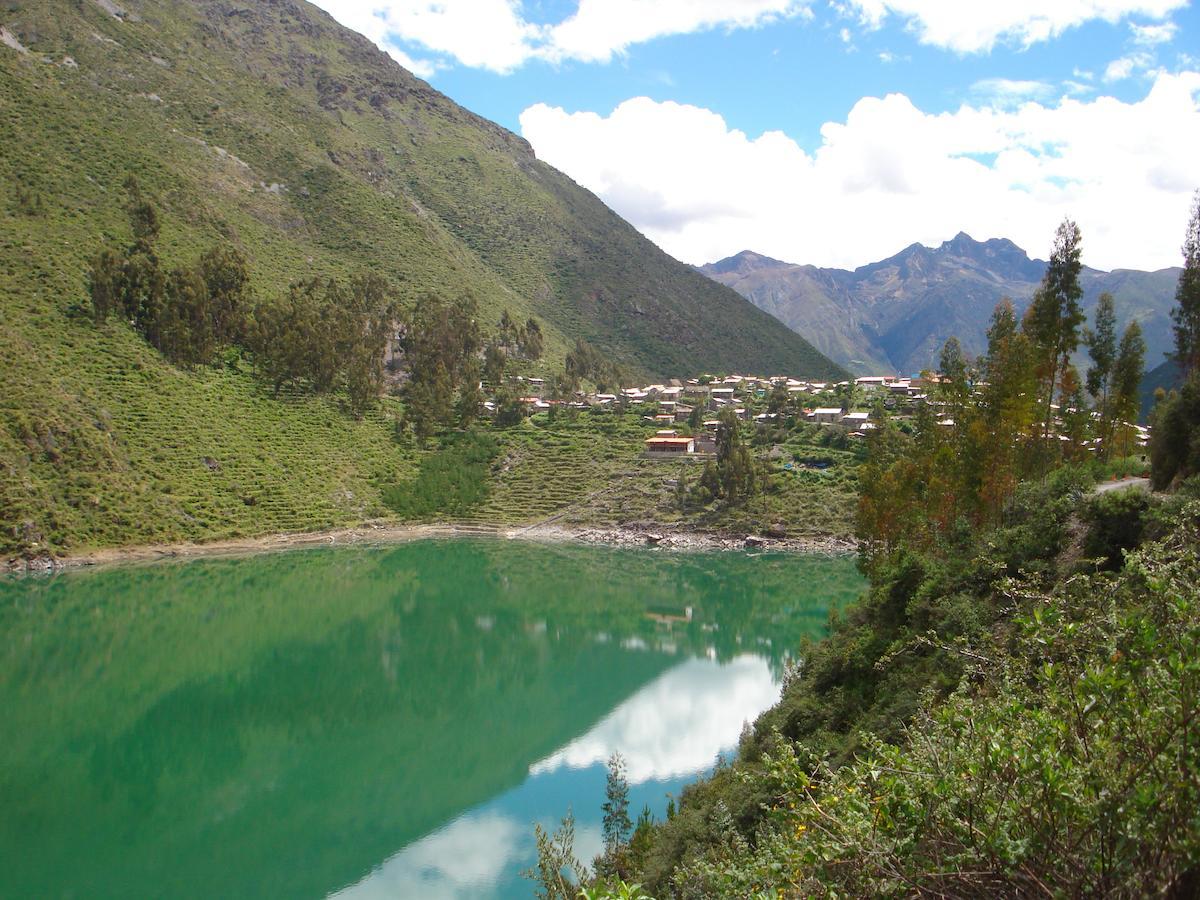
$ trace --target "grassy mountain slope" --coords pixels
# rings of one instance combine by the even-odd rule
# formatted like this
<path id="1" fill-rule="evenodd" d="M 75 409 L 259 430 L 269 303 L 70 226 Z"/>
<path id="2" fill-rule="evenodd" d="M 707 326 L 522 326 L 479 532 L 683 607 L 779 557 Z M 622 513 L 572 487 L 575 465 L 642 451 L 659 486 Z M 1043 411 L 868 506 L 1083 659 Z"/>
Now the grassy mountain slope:
<path id="1" fill-rule="evenodd" d="M 4 50 L 6 178 L 10 196 L 23 187 L 43 205 L 35 235 L 65 212 L 80 226 L 70 254 L 53 245 L 68 278 L 102 234 L 122 234 L 122 180 L 133 172 L 162 202 L 169 230 L 167 256 L 184 255 L 224 235 L 244 247 L 262 284 L 271 285 L 310 271 L 373 269 L 397 281 L 408 298 L 428 289 L 476 291 L 485 312 L 535 313 L 550 322 L 552 350 L 561 356 L 566 341 L 584 336 L 635 370 L 663 375 L 726 367 L 802 370 L 831 367 L 773 321 L 660 252 L 589 193 L 536 159 L 524 140 L 458 106 L 403 70 L 372 45 L 307 4 L 292 2 L 141 3 L 121 19 L 91 1 L 64 8 L 58 3 L 29 3 L 6 15 L 6 26 L 30 51 Z"/>
<path id="2" fill-rule="evenodd" d="M 1020 313 L 1028 305 L 1045 269 L 1045 262 L 1030 258 L 1010 240 L 996 239 L 979 242 L 962 233 L 934 249 L 916 243 L 888 259 L 850 271 L 781 262 L 747 251 L 700 269 L 711 277 L 730 286 L 804 336 L 833 359 L 861 373 L 891 372 L 912 373 L 935 364 L 943 342 L 956 335 L 969 353 L 978 354 L 986 348 L 985 332 L 994 306 L 1004 296 L 1011 298 Z M 1103 271 L 1085 268 L 1081 276 L 1085 309 L 1090 315 L 1101 292 L 1113 293 L 1120 327 L 1135 319 L 1141 324 L 1147 343 L 1147 367 L 1154 368 L 1171 345 L 1169 314 L 1180 269 L 1172 268 L 1151 272 L 1128 270 Z"/>
<path id="3" fill-rule="evenodd" d="M 86 262 L 103 243 L 128 244 L 123 181 L 132 173 L 159 206 L 164 224 L 159 250 L 168 266 L 188 261 L 220 239 L 246 252 L 257 292 L 266 295 L 305 275 L 376 271 L 393 281 L 406 301 L 432 289 L 453 297 L 472 290 L 488 322 L 504 309 L 545 322 L 548 367 L 559 365 L 572 340 L 583 336 L 636 372 L 670 375 L 725 368 L 835 375 L 840 370 L 772 318 L 662 253 L 588 193 L 535 159 L 525 141 L 457 106 L 311 6 L 293 2 L 76 2 L 9 3 L 0 14 L 8 38 L 0 47 L 0 444 L 0 550 L 93 545 L 323 527 L 382 512 L 377 485 L 410 472 L 414 460 L 391 441 L 391 407 L 355 422 L 333 400 L 299 396 L 271 399 L 242 365 L 191 373 L 170 367 L 121 324 L 93 327 L 86 314 Z"/>

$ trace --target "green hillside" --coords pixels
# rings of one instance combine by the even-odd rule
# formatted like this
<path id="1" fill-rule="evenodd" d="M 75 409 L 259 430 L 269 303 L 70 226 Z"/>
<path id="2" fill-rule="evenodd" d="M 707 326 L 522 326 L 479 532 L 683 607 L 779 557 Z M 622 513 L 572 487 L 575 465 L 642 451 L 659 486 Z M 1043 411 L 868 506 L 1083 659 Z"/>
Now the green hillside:
<path id="1" fill-rule="evenodd" d="M 506 307 L 520 320 L 534 314 L 545 324 L 547 371 L 560 366 L 570 343 L 581 336 L 635 373 L 664 376 L 723 369 L 833 376 L 842 371 L 767 314 L 662 253 L 590 194 L 536 159 L 524 140 L 468 112 L 403 70 L 369 43 L 307 4 L 290 2 L 113 3 L 108 0 L 8 3 L 0 17 L 0 296 L 0 549 L 80 546 L 320 527 L 381 513 L 378 486 L 412 470 L 412 455 L 394 446 L 389 406 L 359 422 L 347 416 L 335 398 L 270 398 L 243 363 L 191 373 L 172 368 L 121 323 L 95 327 L 86 314 L 86 263 L 101 245 L 129 243 L 123 181 L 133 174 L 162 212 L 160 251 L 167 265 L 188 261 L 219 240 L 245 252 L 258 296 L 275 294 L 300 276 L 376 272 L 396 285 L 405 303 L 430 290 L 454 298 L 471 291 L 490 322 Z"/>

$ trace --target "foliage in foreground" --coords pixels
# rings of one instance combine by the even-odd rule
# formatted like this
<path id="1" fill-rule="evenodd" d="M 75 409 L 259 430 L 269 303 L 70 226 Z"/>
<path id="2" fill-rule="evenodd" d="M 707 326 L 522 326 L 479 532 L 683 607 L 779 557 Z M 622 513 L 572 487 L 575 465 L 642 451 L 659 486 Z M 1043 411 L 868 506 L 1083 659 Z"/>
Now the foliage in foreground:
<path id="1" fill-rule="evenodd" d="M 752 849 L 747 845 L 692 860 L 675 877 L 681 895 L 747 895 L 765 884 L 792 894 L 976 896 L 982 894 L 1020 894 L 1136 896 L 1194 890 L 1200 877 L 1200 597 L 1200 503 L 1192 502 L 1174 534 L 1131 555 L 1121 573 L 1071 578 L 1050 591 L 1013 579 L 1005 588 L 1012 604 L 1021 608 L 1010 643 L 998 640 L 960 649 L 969 676 L 944 705 L 927 699 L 900 743 L 870 738 L 854 763 L 839 769 L 778 739 L 766 761 L 774 794 L 769 818 Z"/>
<path id="2" fill-rule="evenodd" d="M 686 861 L 728 844 L 734 831 L 749 847 L 775 799 L 763 757 L 774 752 L 781 737 L 834 766 L 845 764 L 867 748 L 872 737 L 897 744 L 905 739 L 904 727 L 932 696 L 946 697 L 959 686 L 967 667 L 958 646 L 982 642 L 990 630 L 1012 617 L 1012 601 L 1005 591 L 1009 579 L 1024 573 L 1035 579 L 1053 579 L 1057 560 L 1077 539 L 1072 519 L 1092 481 L 1085 471 L 1067 468 L 1042 481 L 1023 484 L 1007 508 L 1000 526 L 938 553 L 908 547 L 871 562 L 872 588 L 834 624 L 827 639 L 801 648 L 802 665 L 785 678 L 779 702 L 761 716 L 740 742 L 738 761 L 684 790 L 677 813 L 655 830 L 654 840 L 637 867 L 638 878 L 659 898 L 670 893 L 673 875 Z"/>
<path id="3" fill-rule="evenodd" d="M 1174 391 L 1156 406 L 1152 414 L 1153 429 L 1150 446 L 1150 452 L 1153 469 L 1153 484 L 1156 489 L 1166 488 L 1175 481 L 1185 479 L 1200 472 L 1200 371 L 1189 378 L 1178 392 Z"/>
<path id="4" fill-rule="evenodd" d="M 1122 570 L 1010 576 L 999 571 L 993 584 L 999 626 L 948 640 L 936 631 L 893 644 L 874 669 L 904 668 L 912 685 L 931 672 L 903 663 L 905 656 L 956 662 L 955 688 L 943 698 L 932 679 L 906 722 L 889 733 L 860 708 L 852 757 L 829 753 L 828 732 L 794 740 L 795 721 L 773 709 L 743 741 L 740 761 L 685 792 L 680 810 L 644 837 L 625 876 L 660 897 L 933 895 L 1192 896 L 1200 880 L 1200 558 L 1200 501 L 1193 490 L 1141 516 L 1145 531 L 1161 538 L 1125 555 Z M 843 718 L 850 709 L 843 694 L 864 689 L 847 680 L 814 696 L 823 669 L 862 638 L 863 631 L 845 622 L 790 681 L 782 706 L 801 692 Z M 1082 541 L 1096 540 L 1096 521 L 1129 519 L 1128 503 L 1089 503 L 1092 525 Z M 597 882 L 588 896 L 613 897 L 625 883 Z"/>

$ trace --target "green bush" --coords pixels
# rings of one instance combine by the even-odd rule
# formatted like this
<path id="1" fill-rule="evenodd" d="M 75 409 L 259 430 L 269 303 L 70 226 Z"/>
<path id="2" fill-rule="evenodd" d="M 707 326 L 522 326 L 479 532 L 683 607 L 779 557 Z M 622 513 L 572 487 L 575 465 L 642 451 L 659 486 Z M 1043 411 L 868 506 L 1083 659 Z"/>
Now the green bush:
<path id="1" fill-rule="evenodd" d="M 1001 527 L 992 534 L 988 543 L 999 552 L 1011 576 L 1023 571 L 1048 571 L 1053 568 L 1054 561 L 1069 539 L 1068 530 L 1072 516 L 1079 508 L 1084 496 L 1094 488 L 1093 476 L 1084 468 L 1079 466 L 1059 468 L 1042 480 L 1021 483 L 1003 512 Z"/>
<path id="2" fill-rule="evenodd" d="M 676 817 L 656 827 L 643 869 L 635 875 L 654 896 L 689 895 L 675 875 L 686 869 L 695 895 L 743 896 L 744 883 L 707 882 L 688 859 L 712 860 L 739 839 L 751 847 L 766 821 L 764 810 L 779 794 L 766 777 L 761 757 L 779 755 L 785 745 L 796 745 L 833 768 L 848 764 L 879 741 L 901 746 L 914 718 L 955 691 L 976 664 L 972 648 L 1006 625 L 1013 608 L 1012 578 L 1021 575 L 1035 584 L 1056 573 L 1057 557 L 1070 545 L 1072 519 L 1093 483 L 1089 472 L 1082 468 L 1060 470 L 1039 481 L 1021 485 L 1006 508 L 1001 527 L 964 537 L 961 546 L 924 551 L 904 547 L 864 564 L 872 578 L 869 593 L 834 622 L 828 639 L 800 649 L 801 662 L 784 682 L 779 703 L 762 715 L 740 745 L 740 761 L 731 769 L 687 788 Z M 726 829 L 726 815 L 737 836 Z"/>
<path id="3" fill-rule="evenodd" d="M 465 515 L 484 501 L 489 494 L 489 472 L 491 463 L 498 453 L 499 445 L 493 435 L 477 432 L 467 432 L 446 437 L 441 452 L 430 454 L 421 462 L 417 476 L 410 482 L 385 486 L 381 492 L 384 504 L 402 518 L 417 520 Z"/>
<path id="4" fill-rule="evenodd" d="M 1132 489 L 1110 491 L 1093 496 L 1085 506 L 1083 517 L 1088 529 L 1084 544 L 1085 553 L 1090 558 L 1104 560 L 1103 567 L 1109 570 L 1118 570 L 1122 565 L 1124 552 L 1133 549 L 1140 543 L 1145 527 L 1147 513 L 1152 503 L 1150 495 L 1143 490 Z"/>
<path id="5" fill-rule="evenodd" d="M 1156 406 L 1152 414 L 1152 427 L 1150 447 L 1153 486 L 1157 490 L 1165 489 L 1177 479 L 1185 479 L 1200 472 L 1200 371 L 1193 374 L 1178 393 L 1174 392 Z"/>

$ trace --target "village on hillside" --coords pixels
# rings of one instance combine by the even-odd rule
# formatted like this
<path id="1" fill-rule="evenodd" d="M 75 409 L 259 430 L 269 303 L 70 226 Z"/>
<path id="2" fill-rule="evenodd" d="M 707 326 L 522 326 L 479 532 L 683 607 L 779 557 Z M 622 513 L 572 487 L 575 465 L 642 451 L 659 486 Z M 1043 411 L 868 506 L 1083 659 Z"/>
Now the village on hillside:
<path id="1" fill-rule="evenodd" d="M 720 413 L 731 408 L 738 419 L 765 427 L 782 424 L 781 420 L 835 428 L 851 439 L 861 440 L 886 417 L 900 424 L 911 421 L 921 406 L 928 406 L 938 427 L 952 430 L 956 425 L 946 402 L 934 395 L 941 378 L 935 373 L 924 372 L 920 376 L 874 375 L 838 382 L 812 381 L 785 376 L 709 375 L 625 388 L 613 393 L 577 391 L 570 399 L 551 398 L 544 378 L 516 376 L 511 380 L 526 414 L 559 410 L 627 410 L 641 413 L 645 420 L 658 426 L 656 433 L 645 440 L 644 456 L 653 459 L 706 458 L 715 454 Z M 1119 430 L 1128 450 L 1146 448 L 1149 438 L 1149 427 L 1133 422 L 1123 422 Z M 1053 404 L 1053 429 L 1061 442 L 1069 441 L 1059 405 Z M 1094 453 L 1100 449 L 1101 438 L 1087 440 L 1086 449 Z M 494 397 L 483 404 L 490 416 L 497 411 Z M 976 392 L 986 385 L 975 383 Z"/>

